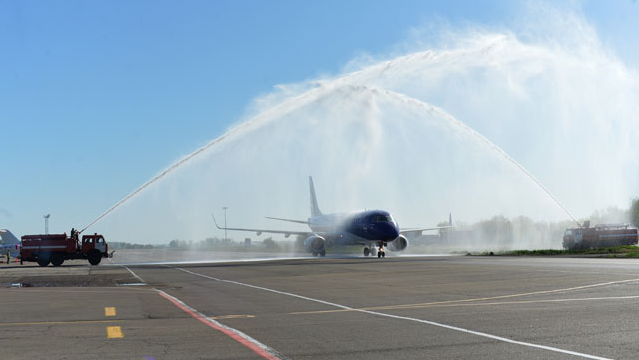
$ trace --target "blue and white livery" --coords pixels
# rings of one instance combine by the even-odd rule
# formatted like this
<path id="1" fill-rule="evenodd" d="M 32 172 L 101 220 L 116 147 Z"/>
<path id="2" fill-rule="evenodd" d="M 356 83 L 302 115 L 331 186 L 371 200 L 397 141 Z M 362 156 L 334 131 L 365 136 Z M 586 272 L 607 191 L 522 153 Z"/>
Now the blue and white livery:
<path id="1" fill-rule="evenodd" d="M 390 250 L 397 251 L 403 251 L 408 245 L 406 234 L 421 235 L 422 231 L 450 228 L 452 224 L 441 227 L 415 228 L 400 230 L 399 225 L 388 211 L 380 210 L 374 210 L 355 212 L 348 214 L 323 214 L 319 208 L 312 178 L 309 175 L 310 201 L 310 210 L 311 216 L 307 221 L 270 217 L 266 218 L 277 220 L 305 224 L 309 226 L 310 231 L 297 231 L 243 228 L 220 227 L 213 218 L 218 229 L 224 230 L 254 232 L 258 234 L 267 233 L 284 234 L 286 238 L 291 235 L 305 236 L 304 247 L 314 256 L 325 256 L 327 248 L 331 246 L 358 245 L 364 245 L 364 256 L 385 257 L 384 249 L 387 245 Z"/>

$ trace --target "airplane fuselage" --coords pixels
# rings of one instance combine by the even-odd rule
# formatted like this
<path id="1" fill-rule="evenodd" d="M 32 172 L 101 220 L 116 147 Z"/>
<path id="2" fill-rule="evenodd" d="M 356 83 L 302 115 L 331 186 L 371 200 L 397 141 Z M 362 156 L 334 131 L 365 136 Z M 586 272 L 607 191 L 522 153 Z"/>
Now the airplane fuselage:
<path id="1" fill-rule="evenodd" d="M 392 251 L 403 251 L 408 245 L 406 233 L 420 233 L 425 230 L 435 230 L 443 227 L 427 228 L 415 228 L 401 231 L 397 223 L 388 211 L 380 210 L 375 210 L 355 212 L 346 214 L 322 214 L 318 204 L 312 179 L 309 175 L 310 205 L 311 216 L 307 221 L 303 220 L 269 217 L 269 219 L 304 224 L 310 226 L 310 231 L 263 229 L 236 227 L 222 227 L 218 225 L 213 215 L 213 219 L 217 228 L 223 230 L 255 232 L 258 236 L 265 233 L 283 234 L 286 238 L 294 234 L 303 240 L 303 246 L 314 256 L 325 256 L 327 246 L 334 245 L 364 245 L 364 256 L 373 255 L 377 252 L 379 258 L 385 256 L 384 248 L 388 245 Z"/>
<path id="2" fill-rule="evenodd" d="M 344 245 L 367 244 L 370 242 L 391 242 L 399 237 L 399 226 L 389 212 L 381 210 L 372 210 L 347 214 L 325 214 L 313 216 L 309 220 L 309 226 L 313 232 L 331 234 L 331 240 L 337 245 Z"/>

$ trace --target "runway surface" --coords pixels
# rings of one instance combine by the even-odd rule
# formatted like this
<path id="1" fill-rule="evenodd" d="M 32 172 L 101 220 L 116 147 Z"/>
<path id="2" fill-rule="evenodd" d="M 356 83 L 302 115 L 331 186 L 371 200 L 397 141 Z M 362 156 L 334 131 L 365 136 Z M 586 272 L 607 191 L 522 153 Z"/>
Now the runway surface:
<path id="1" fill-rule="evenodd" d="M 15 349 L 8 358 L 27 359 L 248 359 L 275 358 L 306 359 L 469 359 L 630 359 L 637 358 L 639 326 L 635 313 L 639 299 L 639 261 L 630 259 L 606 259 L 539 257 L 458 257 L 335 258 L 202 264 L 99 266 L 100 271 L 112 271 L 118 283 L 143 283 L 148 284 L 104 287 L 1 288 L 0 346 Z"/>

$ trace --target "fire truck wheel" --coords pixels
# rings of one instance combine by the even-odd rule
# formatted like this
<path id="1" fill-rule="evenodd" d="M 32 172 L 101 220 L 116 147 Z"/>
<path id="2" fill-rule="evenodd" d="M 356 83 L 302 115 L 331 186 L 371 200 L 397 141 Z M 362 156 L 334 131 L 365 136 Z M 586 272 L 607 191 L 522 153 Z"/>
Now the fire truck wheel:
<path id="1" fill-rule="evenodd" d="M 52 265 L 57 267 L 62 265 L 64 261 L 64 256 L 61 254 L 56 253 L 51 257 L 51 261 Z"/>
<path id="2" fill-rule="evenodd" d="M 44 267 L 48 266 L 50 260 L 49 256 L 42 256 L 38 258 L 37 263 L 38 261 L 39 266 Z"/>
<path id="3" fill-rule="evenodd" d="M 94 266 L 99 264 L 101 261 L 101 254 L 98 250 L 92 249 L 88 254 L 88 260 L 90 264 Z"/>

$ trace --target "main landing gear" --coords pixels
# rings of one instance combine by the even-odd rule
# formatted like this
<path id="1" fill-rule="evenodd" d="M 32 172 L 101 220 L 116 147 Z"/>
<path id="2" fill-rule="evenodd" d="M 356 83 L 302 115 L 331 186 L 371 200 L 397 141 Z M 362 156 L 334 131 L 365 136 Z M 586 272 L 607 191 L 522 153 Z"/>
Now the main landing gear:
<path id="1" fill-rule="evenodd" d="M 369 255 L 374 257 L 375 256 L 377 255 L 377 251 L 375 247 L 367 247 L 365 248 L 364 249 L 364 255 L 365 257 L 369 256 Z"/>

